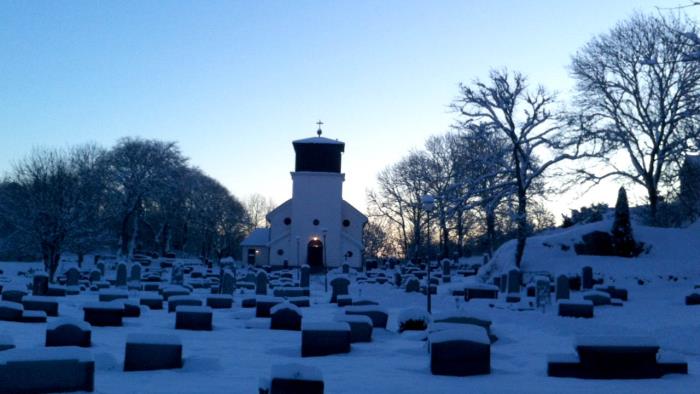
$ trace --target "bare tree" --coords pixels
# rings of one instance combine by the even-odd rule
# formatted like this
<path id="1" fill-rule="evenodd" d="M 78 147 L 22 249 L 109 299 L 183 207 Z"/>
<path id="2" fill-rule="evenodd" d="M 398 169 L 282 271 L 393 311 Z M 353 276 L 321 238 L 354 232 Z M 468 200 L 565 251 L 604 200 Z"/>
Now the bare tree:
<path id="1" fill-rule="evenodd" d="M 68 238 L 78 233 L 80 219 L 80 206 L 82 195 L 80 191 L 78 175 L 68 153 L 60 150 L 34 150 L 29 156 L 15 165 L 2 190 L 3 194 L 0 198 L 0 214 L 19 231 L 27 235 L 41 252 L 45 268 L 52 282 Z"/>
<path id="2" fill-rule="evenodd" d="M 174 142 L 166 142 L 133 138 L 123 138 L 105 156 L 103 162 L 109 194 L 113 198 L 109 206 L 114 210 L 113 214 L 118 223 L 120 243 L 120 251 L 122 255 L 131 257 L 135 249 L 139 223 L 142 219 L 145 206 L 151 201 L 156 200 L 158 196 L 168 192 L 176 181 L 180 170 L 185 164 L 186 160 L 182 155 Z"/>
<path id="3" fill-rule="evenodd" d="M 252 194 L 245 200 L 244 205 L 250 219 L 251 225 L 250 232 L 255 228 L 264 227 L 267 225 L 266 218 L 267 214 L 274 210 L 276 206 L 274 202 L 271 198 L 266 198 L 259 193 Z"/>
<path id="4" fill-rule="evenodd" d="M 516 221 L 517 225 L 517 244 L 514 264 L 519 267 L 522 260 L 528 233 L 528 222 L 527 213 L 528 195 L 539 178 L 543 176 L 548 168 L 564 160 L 575 158 L 578 152 L 564 153 L 563 149 L 572 145 L 563 129 L 552 115 L 551 108 L 554 103 L 554 96 L 540 86 L 533 90 L 528 89 L 526 78 L 518 72 L 511 73 L 506 70 L 493 70 L 487 82 L 477 80 L 471 85 L 460 85 L 460 95 L 452 104 L 452 108 L 460 114 L 460 121 L 463 129 L 472 124 L 485 126 L 484 130 L 499 135 L 507 142 L 511 158 L 511 179 L 517 201 Z M 574 149 L 579 147 L 574 143 Z"/>
<path id="5" fill-rule="evenodd" d="M 649 204 L 651 221 L 656 223 L 657 207 L 663 188 L 672 184 L 678 172 L 678 163 L 682 163 L 682 157 L 692 148 L 692 140 L 698 138 L 698 128 L 692 124 L 700 111 L 700 60 L 690 57 L 689 53 L 698 49 L 697 26 L 686 18 L 644 15 L 638 14 L 616 26 L 609 32 L 593 39 L 573 57 L 571 68 L 577 91 L 575 103 L 581 133 L 587 142 L 587 147 L 596 158 L 596 162 L 587 161 L 584 167 L 578 169 L 575 182 L 587 181 L 596 184 L 607 178 L 622 179 L 645 188 Z"/>

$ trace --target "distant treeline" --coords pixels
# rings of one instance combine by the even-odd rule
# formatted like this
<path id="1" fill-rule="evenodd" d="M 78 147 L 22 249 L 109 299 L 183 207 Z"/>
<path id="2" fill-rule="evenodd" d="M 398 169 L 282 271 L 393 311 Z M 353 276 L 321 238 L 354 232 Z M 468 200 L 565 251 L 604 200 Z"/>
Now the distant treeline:
<path id="1" fill-rule="evenodd" d="M 0 183 L 0 252 L 3 259 L 41 258 L 52 278 L 62 254 L 68 252 L 76 254 L 80 263 L 85 254 L 110 252 L 128 257 L 137 252 L 154 252 L 160 254 L 175 252 L 211 259 L 237 255 L 239 245 L 251 223 L 242 203 L 218 182 L 187 163 L 176 143 L 125 137 L 109 150 L 93 145 L 84 145 L 66 149 L 36 149 L 13 167 Z"/>

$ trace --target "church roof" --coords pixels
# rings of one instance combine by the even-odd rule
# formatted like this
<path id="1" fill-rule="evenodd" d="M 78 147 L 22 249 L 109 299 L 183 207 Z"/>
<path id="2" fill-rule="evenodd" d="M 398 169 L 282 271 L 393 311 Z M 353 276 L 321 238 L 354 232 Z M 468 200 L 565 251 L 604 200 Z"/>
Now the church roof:
<path id="1" fill-rule="evenodd" d="M 293 144 L 331 144 L 344 145 L 344 142 L 323 137 L 318 136 L 316 137 L 312 137 L 293 141 Z"/>
<path id="2" fill-rule="evenodd" d="M 267 245 L 269 240 L 270 232 L 270 228 L 256 228 L 241 242 L 240 246 L 260 246 Z"/>

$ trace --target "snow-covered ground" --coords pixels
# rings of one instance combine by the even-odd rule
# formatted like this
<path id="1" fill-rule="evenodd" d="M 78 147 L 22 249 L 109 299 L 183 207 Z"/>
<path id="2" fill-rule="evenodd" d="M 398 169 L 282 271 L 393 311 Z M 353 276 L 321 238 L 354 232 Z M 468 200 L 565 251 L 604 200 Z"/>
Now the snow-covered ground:
<path id="1" fill-rule="evenodd" d="M 238 304 L 230 310 L 214 312 L 214 330 L 210 332 L 175 330 L 174 313 L 144 309 L 140 318 L 125 318 L 124 328 L 92 327 L 92 352 L 96 361 L 95 392 L 103 393 L 256 393 L 260 378 L 269 376 L 272 364 L 298 363 L 318 367 L 323 374 L 327 393 L 440 393 L 609 392 L 662 393 L 697 392 L 700 385 L 700 307 L 685 307 L 684 298 L 700 280 L 700 223 L 686 229 L 660 229 L 635 227 L 637 238 L 652 245 L 650 253 L 637 259 L 582 257 L 561 249 L 560 244 L 571 245 L 582 233 L 610 227 L 604 222 L 553 232 L 529 240 L 523 269 L 527 271 L 578 272 L 582 266 L 589 265 L 609 283 L 629 289 L 629 301 L 622 307 L 596 307 L 594 319 L 560 318 L 552 306 L 545 311 L 518 311 L 517 305 L 481 300 L 467 302 L 449 295 L 449 289 L 474 278 L 456 279 L 458 284 L 442 285 L 433 301 L 433 312 L 449 311 L 459 308 L 489 316 L 493 322 L 492 331 L 500 339 L 492 345 L 492 374 L 483 376 L 463 377 L 432 376 L 429 370 L 429 358 L 422 334 L 414 332 L 397 333 L 398 315 L 406 308 L 425 307 L 425 295 L 408 293 L 389 285 L 351 285 L 352 296 L 376 300 L 391 313 L 388 330 L 375 330 L 373 342 L 353 344 L 350 354 L 308 358 L 300 358 L 301 333 L 244 327 L 254 314 L 254 309 L 242 309 Z M 644 335 L 656 338 L 664 351 L 681 354 L 689 364 L 689 375 L 668 375 L 662 379 L 601 381 L 546 377 L 547 354 L 572 352 L 576 335 Z M 126 336 L 131 333 L 175 334 L 181 338 L 184 350 L 184 369 L 142 372 L 122 372 Z M 0 334 L 12 335 L 18 348 L 43 347 L 46 324 L 0 322 Z M 342 309 L 328 303 L 329 295 L 323 293 L 323 276 L 314 276 L 312 280 L 312 307 L 303 309 L 304 321 L 331 321 Z M 95 292 L 61 298 L 60 315 L 82 319 L 81 304 L 98 299 Z M 0 263 L 0 267 L 10 278 L 16 269 L 27 269 L 27 264 Z M 508 243 L 498 252 L 495 260 L 505 267 L 506 256 L 513 251 Z M 243 296 L 237 293 L 234 298 L 239 302 Z M 138 299 L 138 292 L 132 292 L 132 298 Z"/>

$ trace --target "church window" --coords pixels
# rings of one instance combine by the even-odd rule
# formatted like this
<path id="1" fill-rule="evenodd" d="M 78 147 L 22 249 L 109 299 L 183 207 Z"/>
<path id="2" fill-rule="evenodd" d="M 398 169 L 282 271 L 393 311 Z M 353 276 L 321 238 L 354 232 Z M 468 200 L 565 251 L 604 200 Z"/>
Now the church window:
<path id="1" fill-rule="evenodd" d="M 351 223 L 350 222 L 348 219 L 344 219 L 342 223 L 344 227 L 349 227 Z"/>
<path id="2" fill-rule="evenodd" d="M 353 256 L 353 252 L 351 251 L 347 251 L 346 254 L 347 258 L 351 258 Z"/>
<path id="3" fill-rule="evenodd" d="M 290 225 L 291 223 L 291 218 L 287 217 L 285 219 L 284 217 L 283 223 L 286 225 Z"/>
<path id="4" fill-rule="evenodd" d="M 278 249 L 277 252 L 278 256 L 279 254 L 280 256 L 284 254 L 284 250 L 282 249 Z"/>
<path id="5" fill-rule="evenodd" d="M 313 225 L 318 226 L 320 223 L 321 222 L 317 219 L 314 219 L 313 221 Z"/>

